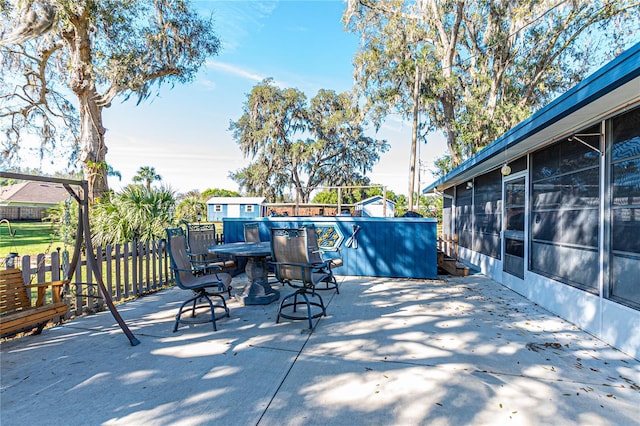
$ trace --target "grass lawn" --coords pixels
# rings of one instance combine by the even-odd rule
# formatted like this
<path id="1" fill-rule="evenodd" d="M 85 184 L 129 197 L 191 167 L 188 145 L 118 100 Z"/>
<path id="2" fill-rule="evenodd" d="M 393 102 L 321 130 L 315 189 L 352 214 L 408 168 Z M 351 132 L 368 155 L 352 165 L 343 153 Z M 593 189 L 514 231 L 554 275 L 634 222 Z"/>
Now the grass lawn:
<path id="1" fill-rule="evenodd" d="M 0 259 L 4 259 L 10 252 L 17 252 L 20 256 L 27 255 L 35 256 L 40 253 L 47 253 L 56 250 L 56 246 L 64 249 L 64 243 L 58 238 L 51 240 L 55 235 L 55 224 L 48 222 L 21 222 L 17 221 L 11 223 L 11 228 L 16 234 L 11 238 L 6 222 L 0 225 Z M 68 250 L 72 250 L 74 242 L 71 240 Z M 76 238 L 72 235 L 72 240 Z"/>
<path id="2" fill-rule="evenodd" d="M 15 233 L 14 237 L 10 236 L 9 229 L 5 223 L 0 224 L 0 260 L 4 260 L 9 252 L 16 252 L 21 256 L 28 255 L 35 256 L 40 253 L 49 253 L 55 251 L 57 247 L 64 249 L 64 245 L 61 239 L 55 237 L 55 224 L 48 222 L 23 222 L 17 221 L 11 223 L 11 228 Z M 68 243 L 67 249 L 72 253 L 75 243 L 75 232 L 73 232 Z M 217 233 L 223 232 L 223 223 L 215 223 Z"/>

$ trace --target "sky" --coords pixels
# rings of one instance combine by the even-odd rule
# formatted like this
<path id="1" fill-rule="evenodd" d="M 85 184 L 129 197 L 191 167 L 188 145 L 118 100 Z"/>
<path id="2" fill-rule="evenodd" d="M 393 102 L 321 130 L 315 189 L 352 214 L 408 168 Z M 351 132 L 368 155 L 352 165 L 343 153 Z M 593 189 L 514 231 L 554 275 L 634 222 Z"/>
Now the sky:
<path id="1" fill-rule="evenodd" d="M 247 166 L 252 159 L 244 158 L 229 129 L 230 121 L 237 121 L 242 115 L 242 108 L 253 86 L 269 76 L 282 88 L 297 88 L 311 98 L 322 88 L 340 93 L 353 87 L 353 58 L 359 43 L 357 35 L 345 31 L 341 19 L 347 3 L 340 0 L 234 1 L 192 1 L 193 6 L 206 17 L 213 12 L 216 31 L 223 45 L 220 55 L 210 58 L 190 85 L 163 86 L 158 95 L 137 106 L 135 98 L 125 102 L 115 101 L 110 108 L 104 109 L 105 141 L 108 148 L 106 162 L 123 177 L 109 177 L 110 188 L 118 191 L 130 183 L 141 166 L 153 167 L 161 177 L 161 183 L 180 193 L 195 189 L 218 188 L 239 191 L 238 185 L 228 177 L 230 173 Z M 397 194 L 408 194 L 411 132 L 411 124 L 391 115 L 377 134 L 372 128 L 365 135 L 389 141 L 390 147 L 368 176 L 372 183 L 385 185 Z M 424 165 L 433 168 L 433 161 L 444 153 L 446 143 L 441 135 L 428 137 L 428 144 L 421 146 L 420 158 Z M 421 186 L 434 180 L 428 170 L 421 175 Z"/>

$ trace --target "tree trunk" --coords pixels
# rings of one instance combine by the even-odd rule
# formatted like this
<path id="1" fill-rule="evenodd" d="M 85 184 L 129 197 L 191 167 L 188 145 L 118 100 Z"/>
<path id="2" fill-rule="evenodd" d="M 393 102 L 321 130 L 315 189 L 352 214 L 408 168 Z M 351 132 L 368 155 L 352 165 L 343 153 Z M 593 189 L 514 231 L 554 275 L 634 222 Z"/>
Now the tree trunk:
<path id="1" fill-rule="evenodd" d="M 93 201 L 108 191 L 106 156 L 107 149 L 104 143 L 105 129 L 103 125 L 102 112 L 103 106 L 97 103 L 100 97 L 96 89 L 94 78 L 92 74 L 92 58 L 90 32 L 90 9 L 88 6 L 77 15 L 71 18 L 73 25 L 72 30 L 62 33 L 69 50 L 70 67 L 69 72 L 70 87 L 78 99 L 80 122 L 80 130 L 79 141 L 81 145 L 79 160 L 82 162 L 84 177 L 88 182 L 89 201 Z"/>
<path id="2" fill-rule="evenodd" d="M 456 149 L 457 147 L 457 135 L 453 124 L 455 117 L 453 103 L 449 94 L 445 94 L 441 101 L 443 109 L 447 145 L 451 159 L 452 168 L 454 168 L 461 164 L 461 159 Z"/>
<path id="3" fill-rule="evenodd" d="M 94 100 L 97 94 L 93 90 L 82 94 L 78 94 L 80 118 L 80 135 L 81 151 L 80 158 L 83 168 L 84 177 L 88 182 L 89 199 L 93 201 L 101 196 L 108 191 L 106 156 L 107 149 L 104 143 L 104 136 L 105 130 L 103 126 L 102 113 L 102 107 L 98 106 Z"/>
<path id="4" fill-rule="evenodd" d="M 410 159 L 410 169 L 408 203 L 408 211 L 414 211 L 414 193 L 415 189 L 414 186 L 415 182 L 417 150 L 417 137 L 419 121 L 419 106 L 420 84 L 420 70 L 416 63 L 413 97 L 413 120 L 412 137 Z"/>

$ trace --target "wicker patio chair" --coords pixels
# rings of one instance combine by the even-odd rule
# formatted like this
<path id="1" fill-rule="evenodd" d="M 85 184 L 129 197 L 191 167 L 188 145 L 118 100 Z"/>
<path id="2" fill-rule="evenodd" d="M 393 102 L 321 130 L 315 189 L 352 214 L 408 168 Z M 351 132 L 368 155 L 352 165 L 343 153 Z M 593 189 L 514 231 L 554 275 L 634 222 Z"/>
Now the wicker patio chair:
<path id="1" fill-rule="evenodd" d="M 170 260 L 170 266 L 175 275 L 175 282 L 179 288 L 192 291 L 194 295 L 181 305 L 178 311 L 173 331 L 176 332 L 180 323 L 201 323 L 212 322 L 214 331 L 217 331 L 215 308 L 223 308 L 225 317 L 230 315 L 223 295 L 231 290 L 230 283 L 232 279 L 230 274 L 223 272 L 215 272 L 204 275 L 196 275 L 186 249 L 186 241 L 183 228 L 166 228 L 168 245 L 168 249 Z M 208 308 L 211 316 L 206 315 L 206 319 L 196 320 L 197 311 Z M 191 311 L 191 320 L 182 319 L 183 311 L 188 304 Z M 213 298 L 219 303 L 214 303 Z"/>
<path id="2" fill-rule="evenodd" d="M 326 316 L 326 309 L 322 298 L 316 291 L 317 285 L 331 279 L 331 273 L 310 262 L 308 246 L 307 233 L 305 229 L 271 228 L 272 263 L 275 267 L 276 278 L 282 283 L 291 286 L 295 291 L 282 299 L 279 309 L 276 322 L 278 323 L 281 317 L 293 320 L 308 320 L 309 328 L 313 328 L 312 319 Z M 301 312 L 297 312 L 300 305 L 307 308 Z"/>

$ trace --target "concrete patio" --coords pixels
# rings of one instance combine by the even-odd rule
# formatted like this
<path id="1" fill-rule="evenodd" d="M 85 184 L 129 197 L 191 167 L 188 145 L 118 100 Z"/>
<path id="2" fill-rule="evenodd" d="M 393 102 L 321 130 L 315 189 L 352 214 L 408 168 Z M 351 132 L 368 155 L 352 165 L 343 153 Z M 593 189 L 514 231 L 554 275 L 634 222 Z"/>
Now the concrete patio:
<path id="1" fill-rule="evenodd" d="M 311 333 L 303 321 L 275 323 L 277 302 L 266 306 L 242 306 L 230 300 L 231 317 L 219 320 L 217 333 L 207 324 L 181 326 L 177 333 L 172 333 L 175 311 L 188 294 L 174 287 L 118 306 L 118 310 L 141 343 L 133 348 L 108 311 L 70 321 L 41 333 L 1 343 L 1 425 L 185 425 L 208 424 L 233 425 L 431 425 L 498 424 L 627 425 L 640 423 L 640 362 L 612 348 L 480 274 L 461 278 L 443 277 L 439 281 L 354 277 L 341 277 L 340 295 L 325 293 L 328 316 L 320 319 Z M 236 288 L 242 286 L 242 276 L 233 281 Z"/>

